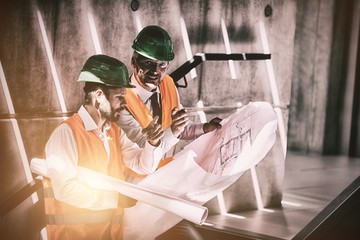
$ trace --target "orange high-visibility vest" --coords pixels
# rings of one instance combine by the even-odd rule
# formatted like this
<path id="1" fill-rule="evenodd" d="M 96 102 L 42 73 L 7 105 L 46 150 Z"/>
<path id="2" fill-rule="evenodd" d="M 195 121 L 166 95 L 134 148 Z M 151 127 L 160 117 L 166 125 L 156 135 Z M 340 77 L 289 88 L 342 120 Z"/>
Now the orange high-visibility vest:
<path id="1" fill-rule="evenodd" d="M 159 86 L 161 95 L 162 126 L 163 130 L 167 128 L 171 125 L 172 121 L 171 112 L 173 108 L 179 109 L 179 101 L 177 92 L 176 87 L 173 80 L 169 75 L 165 75 Z M 125 99 L 127 103 L 127 108 L 128 110 L 143 129 L 147 127 L 153 119 L 153 117 L 149 109 L 135 92 L 131 89 L 127 89 L 127 94 L 125 95 Z M 130 169 L 126 168 L 126 174 L 138 177 L 145 177 L 145 175 L 138 174 Z M 164 159 L 160 162 L 159 167 L 163 166 L 171 161 L 172 157 Z"/>
<path id="2" fill-rule="evenodd" d="M 51 187 L 51 182 L 45 178 L 44 183 L 45 213 L 46 215 L 46 225 L 48 240 L 57 239 L 61 240 L 68 239 L 122 239 L 123 231 L 122 219 L 123 215 L 123 209 L 91 210 L 78 208 L 59 201 L 54 198 L 54 194 Z M 110 158 L 109 160 L 105 149 L 102 142 L 93 132 L 89 132 L 85 130 L 82 120 L 78 114 L 75 114 L 65 121 L 71 128 L 78 147 L 78 166 L 85 167 L 116 178 L 123 179 L 123 165 L 120 141 L 120 128 L 112 122 L 111 128 L 107 131 L 110 150 Z"/>

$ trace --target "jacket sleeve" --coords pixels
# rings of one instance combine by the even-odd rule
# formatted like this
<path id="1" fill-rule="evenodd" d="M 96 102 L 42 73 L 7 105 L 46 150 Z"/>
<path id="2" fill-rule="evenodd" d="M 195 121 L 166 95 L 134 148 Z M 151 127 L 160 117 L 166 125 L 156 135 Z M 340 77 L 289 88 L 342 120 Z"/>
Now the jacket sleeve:
<path id="1" fill-rule="evenodd" d="M 140 174 L 148 174 L 152 173 L 156 170 L 161 159 L 165 151 L 163 147 L 163 142 L 157 147 L 153 146 L 146 141 L 144 146 L 145 147 L 141 148 L 135 143 L 130 140 L 121 128 L 120 138 L 120 142 L 122 149 L 122 155 L 123 161 L 127 167 L 136 172 Z"/>

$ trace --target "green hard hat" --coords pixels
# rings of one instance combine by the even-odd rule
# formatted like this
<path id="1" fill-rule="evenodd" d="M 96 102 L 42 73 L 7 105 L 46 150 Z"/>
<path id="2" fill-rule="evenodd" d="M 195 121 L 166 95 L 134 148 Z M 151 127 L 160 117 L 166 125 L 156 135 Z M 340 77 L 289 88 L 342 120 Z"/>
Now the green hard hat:
<path id="1" fill-rule="evenodd" d="M 165 61 L 170 61 L 174 59 L 173 45 L 170 37 L 168 33 L 162 28 L 154 25 L 150 25 L 142 29 L 139 33 L 136 38 L 133 42 L 132 47 L 136 52 L 146 57 L 154 60 Z"/>
<path id="2" fill-rule="evenodd" d="M 112 57 L 106 55 L 98 54 L 99 55 L 94 55 L 88 58 L 83 67 L 80 73 L 78 81 L 87 82 L 91 82 L 100 83 L 105 85 L 110 86 L 125 88 L 133 88 L 136 86 L 131 85 L 127 68 L 124 63 Z"/>

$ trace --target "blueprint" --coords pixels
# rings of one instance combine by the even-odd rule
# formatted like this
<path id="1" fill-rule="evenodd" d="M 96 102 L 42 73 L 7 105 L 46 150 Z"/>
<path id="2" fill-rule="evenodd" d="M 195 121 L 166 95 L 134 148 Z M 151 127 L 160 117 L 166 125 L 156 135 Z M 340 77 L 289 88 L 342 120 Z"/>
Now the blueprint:
<path id="1" fill-rule="evenodd" d="M 266 155 L 275 143 L 277 127 L 276 115 L 271 105 L 266 102 L 250 102 L 235 113 L 222 120 L 222 128 L 203 135 L 189 144 L 181 151 L 174 156 L 174 160 L 139 182 L 138 186 L 163 193 L 201 205 L 207 202 L 236 181 L 245 171 L 258 164 Z M 143 202 L 138 202 L 133 208 L 125 209 L 124 228 L 124 239 L 153 239 L 179 222 L 184 218 L 175 214 L 152 206 Z M 185 212 L 190 210 L 185 208 L 178 211 Z"/>

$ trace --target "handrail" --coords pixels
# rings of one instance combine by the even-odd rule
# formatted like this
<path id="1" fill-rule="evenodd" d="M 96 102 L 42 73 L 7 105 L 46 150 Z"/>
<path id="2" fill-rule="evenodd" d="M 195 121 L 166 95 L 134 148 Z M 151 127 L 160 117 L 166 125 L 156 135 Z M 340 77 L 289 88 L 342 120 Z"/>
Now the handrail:
<path id="1" fill-rule="evenodd" d="M 193 56 L 193 58 L 187 61 L 174 71 L 170 75 L 173 79 L 177 87 L 181 87 L 185 88 L 187 87 L 187 83 L 185 75 L 200 64 L 205 61 L 216 61 L 239 60 L 245 61 L 250 60 L 265 60 L 271 58 L 271 54 L 257 53 L 235 53 L 231 54 L 219 53 L 198 53 Z M 185 85 L 181 85 L 177 82 L 182 78 L 184 78 Z"/>
<path id="2" fill-rule="evenodd" d="M 41 188 L 42 188 L 42 180 L 38 179 L 35 179 L 28 183 L 18 191 L 14 194 L 12 195 L 6 200 L 0 204 L 0 216 L 3 217 L 8 213 L 15 208 L 21 203 Z"/>

